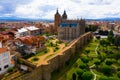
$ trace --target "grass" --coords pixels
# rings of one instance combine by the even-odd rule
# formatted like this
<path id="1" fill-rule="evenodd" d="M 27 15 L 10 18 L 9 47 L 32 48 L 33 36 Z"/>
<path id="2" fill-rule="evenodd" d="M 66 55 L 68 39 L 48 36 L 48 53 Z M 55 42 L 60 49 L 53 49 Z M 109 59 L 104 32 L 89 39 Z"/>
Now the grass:
<path id="1" fill-rule="evenodd" d="M 82 63 L 83 63 L 80 59 L 79 57 L 75 62 L 76 63 L 71 63 L 72 66 L 70 67 L 68 64 L 69 69 L 64 70 L 66 71 L 62 70 L 63 71 L 58 73 L 60 73 L 62 76 L 61 75 L 59 79 L 58 78 L 58 77 L 51 80 L 70 80 L 71 80 L 73 72 L 74 73 L 76 73 L 77 69 L 79 69 L 79 68 L 74 66 L 77 64 L 78 64 L 78 66 Z M 88 55 L 90 58 L 93 57 L 93 60 L 90 60 L 88 64 L 90 66 L 94 65 L 94 62 L 97 60 L 99 60 L 97 56 L 99 55 L 96 55 L 95 50 L 98 44 L 99 44 L 99 40 L 95 40 L 91 41 L 91 43 L 84 49 L 86 50 L 90 50 L 90 53 Z M 99 72 L 98 71 L 94 69 L 93 72 L 98 75 L 97 78 L 97 80 L 99 80 L 100 76 L 101 76 L 105 75 L 103 73 Z M 104 56 L 106 56 L 106 53 L 100 50 L 99 50 L 101 55 Z M 112 47 L 108 47 L 108 50 L 115 50 L 115 48 L 113 45 Z M 82 56 L 87 56 L 86 53 L 85 55 L 83 50 L 81 57 Z M 114 73 L 113 76 L 117 77 L 116 73 Z M 100 65 L 104 65 L 106 63 L 104 62 Z M 102 49 L 104 49 L 104 47 L 99 47 Z M 114 64 L 112 65 L 117 65 L 118 68 L 118 64 Z M 61 73 L 65 74 L 63 76 Z M 114 51 L 117 52 L 119 51 Z"/>
<path id="2" fill-rule="evenodd" d="M 46 55 L 45 60 L 49 58 L 54 55 L 56 54 L 51 54 L 47 56 Z"/>
<path id="3" fill-rule="evenodd" d="M 49 48 L 46 48 L 46 49 L 36 54 L 35 56 L 41 56 L 49 52 L 50 51 Z"/>

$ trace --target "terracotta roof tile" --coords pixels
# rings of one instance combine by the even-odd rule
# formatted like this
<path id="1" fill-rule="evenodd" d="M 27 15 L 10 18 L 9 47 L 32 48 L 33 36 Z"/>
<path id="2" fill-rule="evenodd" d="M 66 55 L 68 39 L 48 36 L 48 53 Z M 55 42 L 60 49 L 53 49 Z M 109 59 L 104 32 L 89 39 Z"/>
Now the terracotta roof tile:
<path id="1" fill-rule="evenodd" d="M 0 54 L 7 51 L 9 50 L 6 48 L 0 48 Z"/>

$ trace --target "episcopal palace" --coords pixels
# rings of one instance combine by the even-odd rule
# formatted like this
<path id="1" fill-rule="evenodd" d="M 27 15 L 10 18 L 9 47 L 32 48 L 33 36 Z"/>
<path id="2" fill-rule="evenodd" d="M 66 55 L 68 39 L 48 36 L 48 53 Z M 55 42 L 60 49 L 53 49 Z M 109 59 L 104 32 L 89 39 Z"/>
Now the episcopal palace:
<path id="1" fill-rule="evenodd" d="M 81 19 L 72 20 L 68 20 L 67 17 L 66 11 L 65 10 L 62 16 L 61 16 L 58 11 L 57 9 L 57 11 L 54 18 L 54 29 L 56 33 L 57 31 L 58 35 L 58 39 L 61 40 L 66 41 L 70 41 L 77 38 L 81 35 L 85 33 L 85 27 L 86 23 L 85 25 L 85 20 Z"/>

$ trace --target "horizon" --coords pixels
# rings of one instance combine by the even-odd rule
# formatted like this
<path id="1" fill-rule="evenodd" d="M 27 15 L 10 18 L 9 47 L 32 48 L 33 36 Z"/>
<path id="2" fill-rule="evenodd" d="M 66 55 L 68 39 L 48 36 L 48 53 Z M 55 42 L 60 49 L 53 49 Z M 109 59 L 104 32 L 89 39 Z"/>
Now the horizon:
<path id="1" fill-rule="evenodd" d="M 113 0 L 64 0 L 66 1 L 61 0 L 58 2 L 54 0 L 45 0 L 47 1 L 39 0 L 27 0 L 23 1 L 19 0 L 13 0 L 11 1 L 7 0 L 3 0 L 5 1 L 0 1 L 0 18 L 15 18 L 32 19 L 48 19 L 53 20 L 54 18 L 54 14 L 56 13 L 57 7 L 58 9 L 60 14 L 62 15 L 64 10 L 66 10 L 67 14 L 69 19 L 83 18 L 88 19 L 93 19 L 110 18 L 120 18 L 120 5 L 119 7 L 120 1 L 116 0 L 112 1 Z"/>

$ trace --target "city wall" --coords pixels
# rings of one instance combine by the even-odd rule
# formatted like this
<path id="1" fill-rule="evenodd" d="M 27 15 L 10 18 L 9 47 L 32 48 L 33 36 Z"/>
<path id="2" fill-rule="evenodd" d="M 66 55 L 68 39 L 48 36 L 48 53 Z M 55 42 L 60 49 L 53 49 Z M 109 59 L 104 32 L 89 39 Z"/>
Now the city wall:
<path id="1" fill-rule="evenodd" d="M 41 65 L 37 67 L 32 71 L 28 73 L 26 73 L 26 74 L 22 76 L 17 78 L 16 80 L 50 80 L 51 78 L 51 73 L 54 71 L 62 68 L 65 67 L 67 61 L 69 61 L 69 59 L 74 55 L 78 53 L 76 52 L 80 50 L 79 49 L 83 47 L 87 42 L 93 38 L 93 34 L 91 32 L 87 32 L 89 33 L 86 33 L 82 35 L 68 46 L 60 55 L 57 55 L 53 58 L 48 61 L 48 64 L 42 65 Z"/>

